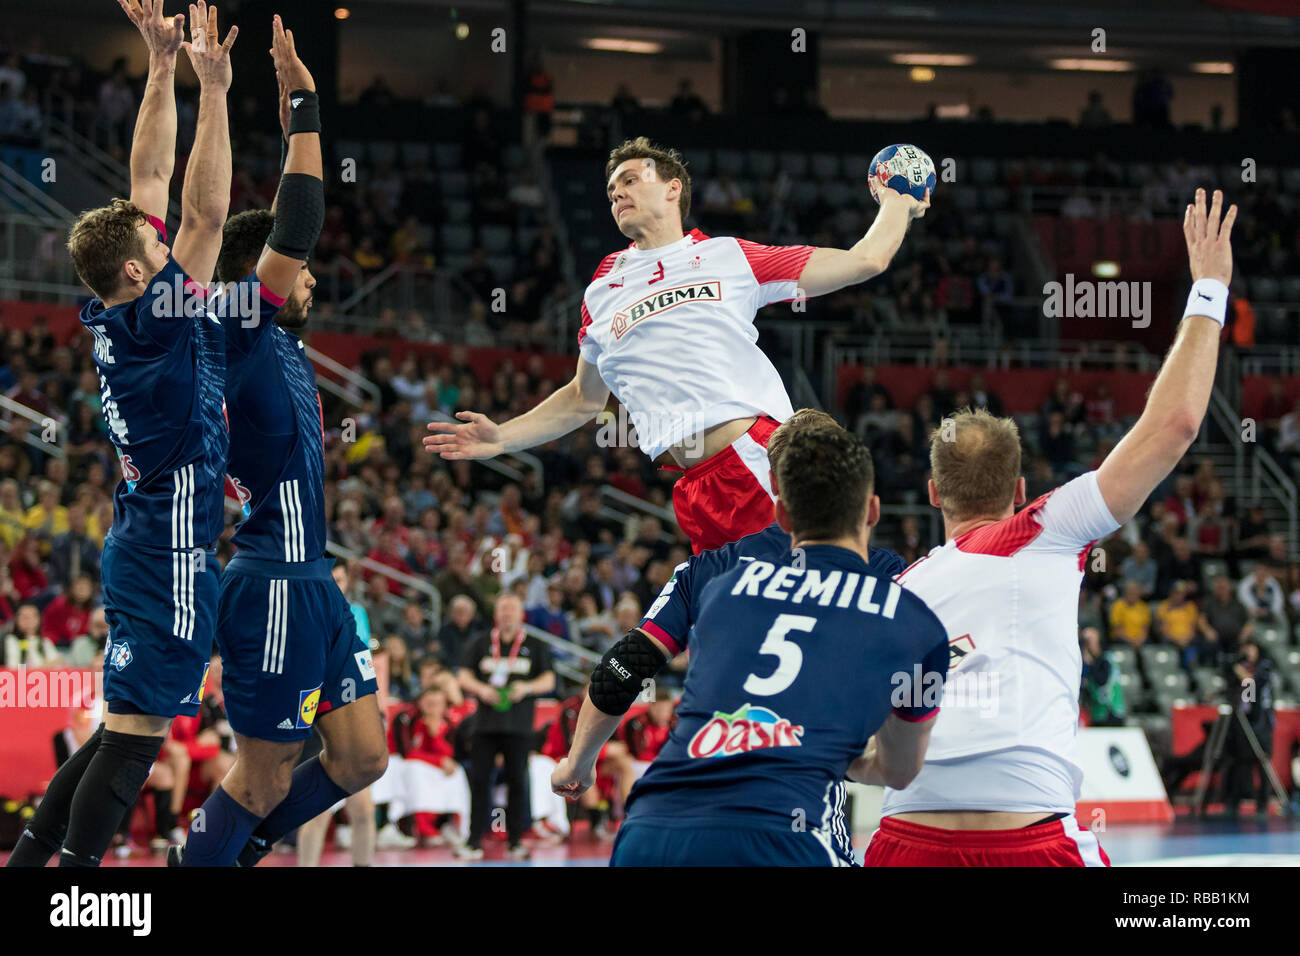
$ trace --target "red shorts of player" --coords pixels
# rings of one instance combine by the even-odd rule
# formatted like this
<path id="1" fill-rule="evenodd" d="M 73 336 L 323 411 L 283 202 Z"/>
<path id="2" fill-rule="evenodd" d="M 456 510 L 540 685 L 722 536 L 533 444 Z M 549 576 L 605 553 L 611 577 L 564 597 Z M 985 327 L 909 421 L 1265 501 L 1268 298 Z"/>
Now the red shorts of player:
<path id="1" fill-rule="evenodd" d="M 767 441 L 780 423 L 769 417 L 762 415 L 746 433 L 726 448 L 700 463 L 687 469 L 673 487 L 673 504 L 678 523 L 690 539 L 695 553 L 716 548 L 767 527 L 774 519 L 773 500 L 768 490 L 770 470 L 766 454 Z"/>
<path id="2" fill-rule="evenodd" d="M 865 853 L 864 866 L 916 867 L 955 866 L 978 867 L 1057 867 L 1110 866 L 1110 861 L 1091 830 L 1080 828 L 1073 817 L 1019 829 L 975 831 L 953 831 L 885 817 L 872 837 Z"/>

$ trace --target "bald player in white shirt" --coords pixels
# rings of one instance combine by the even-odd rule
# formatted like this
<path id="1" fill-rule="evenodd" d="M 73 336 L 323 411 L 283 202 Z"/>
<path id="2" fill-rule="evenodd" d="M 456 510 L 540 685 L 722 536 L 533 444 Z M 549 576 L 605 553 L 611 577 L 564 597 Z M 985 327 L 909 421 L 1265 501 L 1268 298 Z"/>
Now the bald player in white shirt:
<path id="1" fill-rule="evenodd" d="M 604 257 L 584 295 L 575 378 L 527 413 L 497 426 L 478 412 L 459 412 L 463 424 L 432 422 L 423 445 L 446 459 L 483 459 L 549 442 L 586 424 L 605 408 L 611 391 L 629 412 L 639 445 L 653 460 L 685 471 L 673 490 L 675 513 L 696 552 L 720 546 L 769 526 L 773 512 L 765 448 L 769 435 L 793 410 L 777 370 L 756 344 L 755 312 L 773 302 L 823 295 L 867 280 L 887 269 L 913 219 L 923 216 L 930 203 L 880 186 L 881 208 L 867 234 L 850 249 L 760 245 L 741 239 L 682 232 L 691 202 L 691 178 L 676 150 L 658 149 L 643 137 L 626 142 L 612 152 L 605 171 L 611 216 L 632 245 Z"/>
<path id="2" fill-rule="evenodd" d="M 1093 544 L 1133 517 L 1186 453 L 1198 433 L 1211 393 L 1232 268 L 1230 234 L 1237 207 L 1220 217 L 1223 195 L 1216 190 L 1207 216 L 1205 190 L 1199 190 L 1183 221 L 1193 285 L 1181 325 L 1138 421 L 1100 466 L 1016 511 L 1026 500 L 1016 423 L 980 411 L 959 413 L 932 435 L 930 502 L 942 510 L 946 541 L 897 577 L 938 615 L 950 637 L 950 670 L 922 771 L 906 789 L 885 791 L 881 825 L 867 848 L 865 864 L 882 866 L 1097 866 L 1110 865 L 1093 832 L 1079 828 L 1074 816 L 1082 775 L 1075 756 L 1081 666 L 1076 605 L 1085 561 Z"/>

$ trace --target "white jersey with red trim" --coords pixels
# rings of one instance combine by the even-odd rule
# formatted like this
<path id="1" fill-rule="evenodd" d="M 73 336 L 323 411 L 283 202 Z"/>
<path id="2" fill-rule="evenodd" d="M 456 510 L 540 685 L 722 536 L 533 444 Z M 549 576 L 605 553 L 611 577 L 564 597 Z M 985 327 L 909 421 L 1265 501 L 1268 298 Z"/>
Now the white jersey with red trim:
<path id="1" fill-rule="evenodd" d="M 778 372 L 756 343 L 755 312 L 766 304 L 795 298 L 798 278 L 814 248 L 810 246 L 767 246 L 732 237 L 708 237 L 695 229 L 674 244 L 643 251 L 633 246 L 604 257 L 584 295 L 578 340 L 582 357 L 596 366 L 603 381 L 628 410 L 640 446 L 652 459 L 701 430 L 733 419 L 766 415 L 783 422 L 794 411 Z"/>
<path id="2" fill-rule="evenodd" d="M 1043 496 L 1010 518 L 965 533 L 928 553 L 896 578 L 925 601 L 945 625 L 950 641 L 949 674 L 921 773 L 905 791 L 886 789 L 882 815 L 921 810 L 1074 810 L 1082 777 L 1076 757 L 1081 665 L 1078 637 L 1078 598 L 1085 560 L 1094 542 L 1118 528 L 1100 492 L 1094 470 Z M 1021 769 L 1004 774 L 1010 758 Z M 982 777 L 980 767 L 986 759 L 990 772 Z"/>

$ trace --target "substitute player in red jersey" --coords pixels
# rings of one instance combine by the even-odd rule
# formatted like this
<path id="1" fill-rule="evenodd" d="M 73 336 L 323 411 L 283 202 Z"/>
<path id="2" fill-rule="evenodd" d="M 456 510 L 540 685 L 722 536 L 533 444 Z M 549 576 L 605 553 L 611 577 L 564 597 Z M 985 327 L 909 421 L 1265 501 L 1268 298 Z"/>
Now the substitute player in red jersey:
<path id="1" fill-rule="evenodd" d="M 1077 596 L 1091 545 L 1131 519 L 1187 452 L 1198 433 L 1211 393 L 1232 268 L 1230 234 L 1237 207 L 1221 218 L 1222 194 L 1216 190 L 1207 216 L 1205 191 L 1199 189 L 1183 223 L 1194 285 L 1178 333 L 1137 422 L 1096 471 L 1086 473 L 1013 513 L 1026 499 L 1018 431 L 1013 420 L 965 410 L 944 422 L 931 438 L 930 502 L 942 510 L 946 541 L 901 574 L 898 581 L 924 600 L 943 622 L 950 639 L 950 670 L 922 770 L 905 789 L 885 791 L 881 825 L 866 851 L 866 866 L 1108 866 L 1095 834 L 1078 826 L 1074 816 L 1082 776 L 1075 754 L 1081 662 L 1078 638 Z"/>
<path id="2" fill-rule="evenodd" d="M 801 246 L 767 246 L 732 237 L 709 237 L 697 229 L 684 235 L 682 223 L 690 213 L 691 179 L 677 150 L 657 148 L 642 136 L 613 150 L 604 170 L 611 214 L 631 246 L 604 257 L 584 295 L 575 378 L 525 414 L 498 425 L 478 412 L 459 412 L 463 424 L 432 422 L 423 445 L 446 459 L 482 459 L 543 444 L 581 427 L 605 408 L 611 391 L 629 411 L 639 444 L 653 460 L 685 470 L 673 493 L 675 511 L 696 552 L 721 546 L 768 526 L 774 516 L 764 447 L 771 432 L 793 411 L 779 374 L 756 343 L 755 312 L 770 303 L 823 295 L 883 273 L 899 247 L 910 221 L 923 215 L 930 202 L 883 188 L 879 214 L 863 239 L 847 250 Z"/>

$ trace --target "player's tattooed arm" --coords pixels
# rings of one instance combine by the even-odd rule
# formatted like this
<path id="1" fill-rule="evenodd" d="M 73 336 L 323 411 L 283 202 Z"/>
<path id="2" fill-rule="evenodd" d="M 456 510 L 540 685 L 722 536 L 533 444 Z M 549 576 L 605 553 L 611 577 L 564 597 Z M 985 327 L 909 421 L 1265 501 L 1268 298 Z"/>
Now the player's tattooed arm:
<path id="1" fill-rule="evenodd" d="M 219 37 L 216 6 L 209 7 L 204 0 L 190 6 L 191 40 L 182 45 L 201 83 L 196 133 L 182 187 L 182 219 L 173 248 L 173 256 L 186 274 L 205 287 L 211 280 L 220 248 L 223 227 L 229 211 L 232 160 L 226 95 L 232 79 L 230 51 L 238 34 L 238 27 L 231 27 L 223 43 Z"/>
<path id="2" fill-rule="evenodd" d="M 929 192 L 922 201 L 883 186 L 879 212 L 865 236 L 849 249 L 818 248 L 809 257 L 799 277 L 798 288 L 804 297 L 813 297 L 833 292 L 845 287 L 863 282 L 885 271 L 900 247 L 911 220 L 923 216 L 929 205 Z"/>
<path id="3" fill-rule="evenodd" d="M 276 216 L 275 225 L 257 265 L 258 281 L 276 297 L 285 298 L 290 294 L 323 224 L 324 210 L 323 172 L 319 125 L 319 113 L 313 77 L 297 54 L 293 31 L 285 29 L 281 17 L 273 17 L 273 43 L 271 53 L 276 69 L 279 113 L 282 129 L 288 144 L 281 181 L 272 209 Z"/>
<path id="4" fill-rule="evenodd" d="M 137 119 L 130 157 L 131 201 L 149 215 L 165 221 L 169 198 L 169 189 L 174 167 L 177 124 L 174 84 L 176 56 L 184 37 L 184 14 L 169 18 L 163 17 L 163 0 L 118 0 L 119 5 L 140 32 L 149 50 L 149 70 L 145 89 Z"/>

